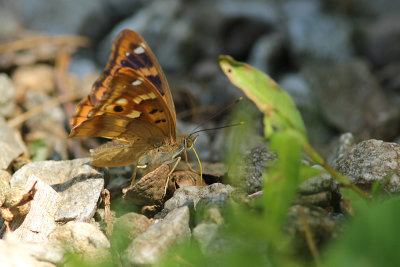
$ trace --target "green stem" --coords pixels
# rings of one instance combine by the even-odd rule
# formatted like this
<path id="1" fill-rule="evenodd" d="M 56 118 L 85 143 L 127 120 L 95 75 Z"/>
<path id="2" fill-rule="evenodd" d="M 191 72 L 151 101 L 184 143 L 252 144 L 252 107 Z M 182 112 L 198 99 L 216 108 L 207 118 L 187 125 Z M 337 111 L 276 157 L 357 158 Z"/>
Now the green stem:
<path id="1" fill-rule="evenodd" d="M 354 184 L 351 183 L 349 179 L 345 176 L 338 172 L 325 162 L 325 161 L 312 147 L 306 140 L 304 143 L 303 141 L 303 147 L 306 152 L 317 164 L 321 165 L 324 169 L 328 171 L 334 179 L 343 185 L 350 188 L 358 194 L 365 199 L 368 199 L 369 197 L 368 195 Z"/>

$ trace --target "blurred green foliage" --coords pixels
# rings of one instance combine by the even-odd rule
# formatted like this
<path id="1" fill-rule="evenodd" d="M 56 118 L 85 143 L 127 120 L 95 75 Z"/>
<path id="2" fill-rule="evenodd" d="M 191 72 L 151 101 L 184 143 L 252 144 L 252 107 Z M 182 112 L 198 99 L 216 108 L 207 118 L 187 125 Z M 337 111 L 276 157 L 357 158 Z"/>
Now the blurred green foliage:
<path id="1" fill-rule="evenodd" d="M 28 151 L 31 159 L 33 160 L 31 161 L 43 161 L 47 159 L 49 155 L 48 147 L 43 139 L 37 139 L 29 143 L 28 147 Z"/>
<path id="2" fill-rule="evenodd" d="M 324 266 L 350 266 L 355 267 L 378 266 L 400 266 L 400 244 L 397 239 L 400 235 L 400 197 L 396 196 L 382 201 L 372 200 L 367 202 L 363 201 L 359 201 L 355 208 L 356 214 L 345 226 L 344 232 L 324 251 Z"/>

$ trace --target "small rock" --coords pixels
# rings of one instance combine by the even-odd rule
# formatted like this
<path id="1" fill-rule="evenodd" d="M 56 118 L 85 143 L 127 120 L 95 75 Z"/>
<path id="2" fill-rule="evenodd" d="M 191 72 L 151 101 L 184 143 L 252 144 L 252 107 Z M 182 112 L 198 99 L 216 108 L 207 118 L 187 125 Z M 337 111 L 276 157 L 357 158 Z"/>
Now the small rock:
<path id="1" fill-rule="evenodd" d="M 49 158 L 54 154 L 63 159 L 68 159 L 67 144 L 66 140 L 67 134 L 65 131 L 65 114 L 61 106 L 51 106 L 41 112 L 41 113 L 31 117 L 24 123 L 30 130 L 24 138 L 32 143 L 36 140 L 39 140 L 45 144 L 46 153 L 41 152 L 46 156 L 38 159 L 43 160 Z M 35 108 L 52 100 L 52 97 L 43 92 L 38 92 L 31 90 L 26 92 L 25 96 L 24 109 L 29 110 Z"/>
<path id="2" fill-rule="evenodd" d="M 198 243 L 200 247 L 202 253 L 207 257 L 212 259 L 221 260 L 221 255 L 232 255 L 232 253 L 236 253 L 241 246 L 249 246 L 247 241 L 243 242 L 239 236 L 242 234 L 238 233 L 231 233 L 229 227 L 212 223 L 199 223 L 193 230 L 193 237 Z"/>
<path id="3" fill-rule="evenodd" d="M 33 200 L 29 202 L 30 206 L 30 210 L 26 217 L 22 218 L 15 218 L 11 224 L 11 229 L 16 229 L 14 232 L 17 237 L 22 241 L 35 241 L 35 242 L 47 240 L 48 236 L 56 227 L 55 220 L 55 215 L 60 203 L 60 195 L 51 187 L 33 175 L 29 177 L 25 186 L 25 191 L 30 190 L 34 186 L 34 191 Z"/>
<path id="4" fill-rule="evenodd" d="M 219 194 L 221 195 L 216 195 L 203 198 L 198 201 L 196 208 L 196 217 L 197 221 L 203 221 L 215 223 L 219 225 L 224 224 L 224 219 L 223 212 L 228 199 L 228 196 L 225 194 Z"/>
<path id="5" fill-rule="evenodd" d="M 6 237 L 0 241 L 0 250 L 1 266 L 21 266 L 44 267 L 57 267 L 56 263 L 60 263 L 63 256 L 62 252 L 58 251 L 58 253 L 54 250 L 43 244 L 35 243 L 27 243 L 21 242 L 17 237 L 13 237 L 13 233 L 7 233 Z M 54 254 L 50 257 L 50 252 Z"/>
<path id="6" fill-rule="evenodd" d="M 330 175 L 326 173 L 322 173 L 305 181 L 299 185 L 298 191 L 296 196 L 292 203 L 307 206 L 318 206 L 324 208 L 332 208 L 334 209 L 339 207 L 341 203 L 338 203 L 340 199 L 339 197 L 335 198 L 335 196 L 339 196 L 339 185 Z M 248 199 L 253 199 L 262 197 L 263 191 L 259 191 L 248 196 Z"/>
<path id="7" fill-rule="evenodd" d="M 11 188 L 7 180 L 2 180 L 2 187 L 0 190 L 0 195 L 1 199 L 0 206 L 1 226 L 0 231 L 0 236 L 4 233 L 5 229 L 5 225 L 3 225 L 3 221 L 5 221 L 8 228 L 12 230 L 16 229 L 15 224 L 9 227 L 9 221 L 14 223 L 19 219 L 18 227 L 21 223 L 21 220 L 29 213 L 31 201 L 35 192 L 34 191 L 34 186 L 31 184 L 29 189 L 17 188 Z"/>
<path id="8" fill-rule="evenodd" d="M 113 226 L 113 233 L 112 240 L 116 240 L 117 246 L 120 251 L 125 250 L 129 243 L 144 232 L 145 232 L 147 228 L 151 225 L 151 221 L 145 216 L 134 212 L 129 213 L 125 214 L 117 219 Z"/>
<path id="9" fill-rule="evenodd" d="M 16 234 L 12 232 L 7 232 L 3 240 L 0 241 L 0 242 L 4 240 L 6 244 L 12 247 L 15 246 L 17 250 L 21 252 L 22 257 L 29 255 L 33 257 L 44 264 L 44 266 L 56 266 L 56 264 L 61 264 L 64 258 L 65 250 L 58 245 L 52 242 L 48 242 L 44 241 L 40 242 L 30 242 L 22 241 L 18 238 Z M 4 265 L 7 266 L 12 266 L 10 265 Z M 16 256 L 19 257 L 19 255 Z"/>
<path id="10" fill-rule="evenodd" d="M 171 211 L 164 219 L 150 226 L 144 233 L 133 240 L 133 241 L 125 251 L 122 256 L 123 260 L 127 265 L 132 266 L 148 264 L 153 264 L 166 252 L 173 246 L 188 240 L 190 239 L 191 233 L 189 226 L 189 208 L 185 206 Z"/>
<path id="11" fill-rule="evenodd" d="M 245 155 L 245 159 L 243 167 L 243 177 L 245 177 L 244 189 L 250 194 L 254 193 L 261 190 L 263 185 L 263 175 L 267 168 L 268 162 L 274 161 L 277 157 L 275 153 L 267 151 L 265 147 L 255 147 Z"/>
<path id="12" fill-rule="evenodd" d="M 34 189 L 32 185 L 31 187 L 32 188 L 27 190 L 23 188 L 12 188 L 9 192 L 6 197 L 6 201 L 2 206 L 10 210 L 11 214 L 17 216 L 21 216 L 23 217 L 29 213 L 31 200 L 34 193 Z M 12 220 L 13 215 L 12 217 L 8 220 Z"/>
<path id="13" fill-rule="evenodd" d="M 353 135 L 350 133 L 345 133 L 341 135 L 340 136 L 338 141 L 333 147 L 334 153 L 329 154 L 327 161 L 329 165 L 334 166 L 336 165 L 335 161 L 339 158 L 340 158 L 355 144 Z"/>
<path id="14" fill-rule="evenodd" d="M 104 187 L 104 172 L 100 171 L 88 164 L 89 159 L 84 158 L 68 161 L 47 161 L 35 162 L 25 165 L 14 174 L 10 182 L 12 187 L 23 187 L 30 175 L 35 175 L 44 182 L 52 186 L 61 196 L 61 204 L 56 214 L 56 221 L 63 222 L 74 220 L 81 221 L 89 221 L 93 216 L 96 210 L 98 201 L 101 193 Z"/>
<path id="15" fill-rule="evenodd" d="M 10 185 L 9 183 L 11 176 L 7 171 L 1 170 L 0 171 L 0 207 L 1 207 L 6 199 L 6 197 L 8 193 L 10 190 Z"/>
<path id="16" fill-rule="evenodd" d="M 220 162 L 214 163 L 206 162 L 202 162 L 202 169 L 203 175 L 208 175 L 213 176 L 218 178 L 222 177 L 227 174 L 228 168 L 225 163 Z M 198 171 L 199 171 L 197 167 L 195 165 L 194 169 Z"/>
<path id="17" fill-rule="evenodd" d="M 316 206 L 324 208 L 331 207 L 329 208 L 333 207 L 331 203 L 332 203 L 333 195 L 332 197 L 332 192 L 328 191 L 323 191 L 325 192 L 320 192 L 308 195 L 297 195 L 292 204 L 296 204 L 306 206 Z M 340 203 L 336 203 L 335 207 L 339 207 Z"/>
<path id="18" fill-rule="evenodd" d="M 192 201 L 195 208 L 200 199 L 207 197 L 210 197 L 224 195 L 229 195 L 234 192 L 235 189 L 232 186 L 218 183 L 215 183 L 208 186 L 191 186 L 180 188 L 176 190 L 173 197 L 165 202 L 164 206 L 164 210 L 168 210 L 170 211 L 174 209 L 184 205 L 187 203 Z"/>
<path id="19" fill-rule="evenodd" d="M 293 203 L 307 206 L 311 205 L 325 208 L 334 206 L 337 207 L 340 203 L 332 203 L 333 194 L 339 191 L 339 184 L 332 178 L 330 174 L 326 173 L 321 174 L 307 180 L 300 184 L 298 189 L 298 193 Z"/>
<path id="20" fill-rule="evenodd" d="M 390 143 L 372 139 L 370 140 L 363 141 L 355 145 L 335 160 L 334 168 L 341 173 L 349 177 L 352 182 L 361 185 L 371 185 L 377 181 L 383 183 L 385 189 L 391 192 L 399 192 L 400 188 L 400 161 L 399 157 L 400 151 L 400 145 L 396 143 Z M 391 178 L 387 181 L 385 180 L 389 177 Z"/>
<path id="21" fill-rule="evenodd" d="M 14 85 L 11 79 L 5 74 L 1 73 L 0 76 L 0 96 L 1 94 L 0 103 L 0 117 L 5 117 L 9 118 L 15 115 L 16 101 L 16 90 Z"/>
<path id="22" fill-rule="evenodd" d="M 24 153 L 27 154 L 27 150 L 22 140 L 20 133 L 13 128 L 8 125 L 4 118 L 0 116 L 0 169 L 7 169 L 11 162 L 20 155 Z"/>
<path id="23" fill-rule="evenodd" d="M 216 240 L 218 236 L 219 225 L 214 223 L 199 223 L 193 230 L 193 236 L 195 240 L 199 243 L 200 247 L 201 250 L 203 254 L 207 255 L 215 253 L 215 247 L 217 243 Z M 221 249 L 217 250 L 218 251 Z"/>
<path id="24" fill-rule="evenodd" d="M 49 238 L 51 242 L 57 243 L 63 248 L 71 253 L 75 253 L 82 256 L 84 260 L 95 261 L 99 261 L 107 259 L 109 256 L 109 252 L 110 244 L 104 233 L 91 224 L 83 222 L 69 222 L 66 224 L 58 227 L 50 234 Z"/>
<path id="25" fill-rule="evenodd" d="M 51 94 L 54 90 L 56 86 L 55 75 L 55 68 L 47 64 L 37 64 L 32 66 L 22 66 L 18 68 L 14 71 L 12 76 L 14 83 L 21 95 L 20 98 L 24 97 L 24 93 L 31 90 L 38 93 Z"/>
<path id="26" fill-rule="evenodd" d="M 318 175 L 307 180 L 300 184 L 298 190 L 299 193 L 304 195 L 308 195 L 317 193 L 325 191 L 333 191 L 337 190 L 338 186 L 338 185 L 335 181 L 331 176 L 331 175 L 327 173 L 323 173 L 323 174 Z"/>

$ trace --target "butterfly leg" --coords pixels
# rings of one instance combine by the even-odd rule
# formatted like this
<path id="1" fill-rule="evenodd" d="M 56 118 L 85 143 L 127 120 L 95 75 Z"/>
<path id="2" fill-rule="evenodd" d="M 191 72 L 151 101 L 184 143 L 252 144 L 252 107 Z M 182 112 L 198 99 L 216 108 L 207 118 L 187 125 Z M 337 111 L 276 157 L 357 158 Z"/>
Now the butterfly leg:
<path id="1" fill-rule="evenodd" d="M 11 230 L 10 226 L 9 221 L 4 221 L 4 222 L 6 226 L 7 232 L 11 232 Z"/>
<path id="2" fill-rule="evenodd" d="M 131 177 L 131 182 L 129 186 L 125 188 L 122 189 L 123 196 L 121 197 L 124 199 L 125 199 L 126 193 L 133 188 L 135 179 L 137 174 L 137 169 L 140 168 L 145 168 L 148 166 L 146 165 L 134 165 L 133 173 Z"/>
<path id="3" fill-rule="evenodd" d="M 134 168 L 133 173 L 131 177 L 131 182 L 129 187 L 130 189 L 133 185 L 136 177 L 138 165 L 137 167 L 135 164 Z"/>
<path id="4" fill-rule="evenodd" d="M 166 195 L 169 182 L 170 177 L 175 169 L 176 169 L 177 166 L 181 160 L 181 157 L 178 157 L 174 159 L 176 160 L 173 166 L 168 174 L 167 179 L 165 185 L 164 192 L 164 196 Z"/>

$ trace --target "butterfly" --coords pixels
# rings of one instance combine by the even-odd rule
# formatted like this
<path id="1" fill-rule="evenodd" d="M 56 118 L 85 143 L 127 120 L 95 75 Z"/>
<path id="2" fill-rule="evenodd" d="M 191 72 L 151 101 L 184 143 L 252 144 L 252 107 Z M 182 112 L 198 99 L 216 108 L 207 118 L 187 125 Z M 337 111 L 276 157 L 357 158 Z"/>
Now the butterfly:
<path id="1" fill-rule="evenodd" d="M 137 33 L 126 28 L 115 39 L 107 65 L 99 77 L 94 83 L 90 94 L 77 105 L 77 109 L 71 120 L 71 131 L 69 137 L 103 137 L 113 140 L 91 150 L 92 160 L 91 165 L 105 167 L 121 166 L 133 164 L 140 168 L 144 168 L 148 171 L 152 170 L 164 163 L 169 164 L 173 162 L 179 162 L 181 152 L 191 149 L 197 137 L 191 134 L 187 135 L 177 135 L 176 113 L 172 96 L 165 76 L 152 51 L 142 37 Z"/>

